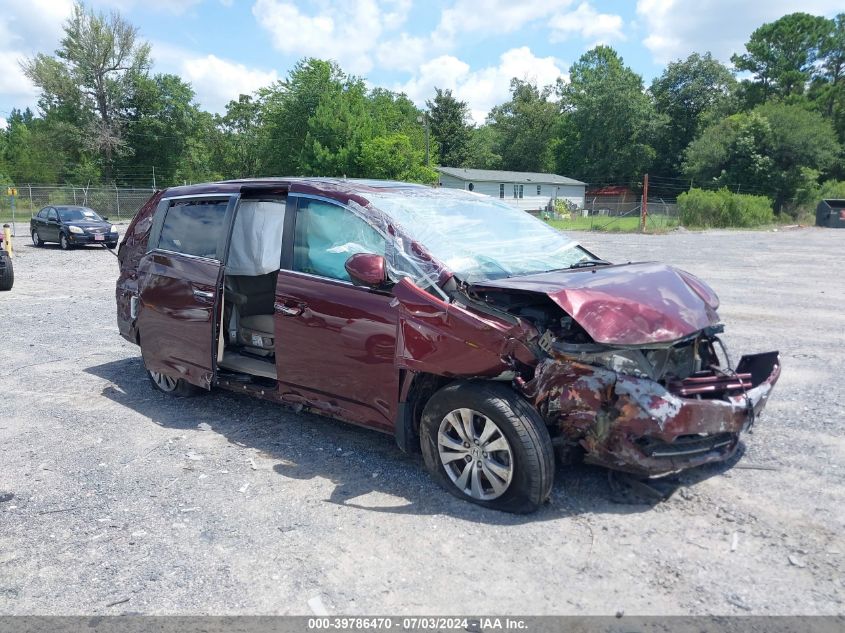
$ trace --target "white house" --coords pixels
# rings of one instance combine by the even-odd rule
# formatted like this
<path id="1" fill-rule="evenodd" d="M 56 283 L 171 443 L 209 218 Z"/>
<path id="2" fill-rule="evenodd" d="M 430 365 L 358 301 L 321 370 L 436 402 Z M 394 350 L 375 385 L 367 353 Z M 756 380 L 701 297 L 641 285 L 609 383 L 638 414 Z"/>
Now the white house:
<path id="1" fill-rule="evenodd" d="M 535 211 L 545 209 L 552 200 L 562 198 L 570 200 L 580 208 L 584 207 L 586 183 L 554 174 L 441 167 L 437 167 L 440 174 L 439 186 L 468 190 L 498 198 L 511 205 L 524 210 Z"/>

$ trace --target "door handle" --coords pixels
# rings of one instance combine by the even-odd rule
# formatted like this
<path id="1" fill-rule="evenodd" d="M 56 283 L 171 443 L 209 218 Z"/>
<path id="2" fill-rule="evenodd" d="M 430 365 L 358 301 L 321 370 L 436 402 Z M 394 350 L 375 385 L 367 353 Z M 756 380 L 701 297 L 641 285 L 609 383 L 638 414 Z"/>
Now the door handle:
<path id="1" fill-rule="evenodd" d="M 274 306 L 275 311 L 285 316 L 299 316 L 302 312 L 302 307 L 298 306 L 290 306 L 280 303 L 275 303 Z"/>
<path id="2" fill-rule="evenodd" d="M 214 299 L 214 293 L 212 292 L 204 291 L 194 288 L 192 291 L 194 296 L 198 298 L 207 299 Z"/>

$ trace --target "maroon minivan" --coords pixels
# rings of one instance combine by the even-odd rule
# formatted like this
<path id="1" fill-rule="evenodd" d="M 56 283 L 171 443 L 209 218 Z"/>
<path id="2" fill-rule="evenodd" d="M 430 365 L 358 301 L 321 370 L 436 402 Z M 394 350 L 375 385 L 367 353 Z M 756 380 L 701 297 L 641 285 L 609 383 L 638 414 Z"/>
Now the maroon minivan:
<path id="1" fill-rule="evenodd" d="M 263 178 L 172 188 L 155 194 L 134 218 L 119 248 L 120 273 L 116 293 L 120 335 L 138 344 L 152 383 L 161 391 L 182 397 L 217 386 L 288 404 L 392 434 L 403 451 L 420 450 L 434 479 L 458 497 L 501 510 L 525 513 L 537 508 L 550 494 L 556 460 L 576 459 L 643 476 L 658 476 L 731 457 L 743 431 L 755 422 L 781 372 L 778 352 L 747 355 L 733 365 L 719 337 L 718 299 L 710 287 L 693 275 L 655 262 L 611 264 L 531 215 L 491 198 L 469 192 L 393 182 L 306 178 Z"/>

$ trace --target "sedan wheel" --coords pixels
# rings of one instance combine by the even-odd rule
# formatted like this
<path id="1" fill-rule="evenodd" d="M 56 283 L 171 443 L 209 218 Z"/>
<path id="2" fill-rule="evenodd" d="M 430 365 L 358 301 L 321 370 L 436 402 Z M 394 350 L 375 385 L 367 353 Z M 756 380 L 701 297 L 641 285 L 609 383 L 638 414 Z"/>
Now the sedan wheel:
<path id="1" fill-rule="evenodd" d="M 450 480 L 460 491 L 474 499 L 488 501 L 500 497 L 507 489 L 513 476 L 513 455 L 509 442 L 497 425 L 490 419 L 477 411 L 470 409 L 455 409 L 446 415 L 441 422 L 438 434 L 438 450 L 441 462 Z"/>
<path id="2" fill-rule="evenodd" d="M 34 230 L 33 230 L 31 235 L 33 244 L 37 247 L 43 246 L 44 242 L 41 239 L 37 230 L 38 229 Z"/>
<path id="3" fill-rule="evenodd" d="M 63 232 L 60 236 L 60 242 L 59 240 L 60 248 L 63 250 L 68 250 L 70 249 L 70 245 L 68 241 L 67 237 Z"/>

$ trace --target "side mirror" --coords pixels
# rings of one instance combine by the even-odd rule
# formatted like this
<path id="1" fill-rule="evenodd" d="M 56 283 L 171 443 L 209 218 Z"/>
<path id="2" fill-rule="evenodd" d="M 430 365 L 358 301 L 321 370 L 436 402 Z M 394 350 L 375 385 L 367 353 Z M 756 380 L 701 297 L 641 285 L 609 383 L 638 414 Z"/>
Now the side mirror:
<path id="1" fill-rule="evenodd" d="M 103 220 L 104 221 L 108 221 L 109 219 L 109 218 L 105 216 L 101 216 Z"/>
<path id="2" fill-rule="evenodd" d="M 384 257 L 380 255 L 368 253 L 360 253 L 350 256 L 345 263 L 345 268 L 351 279 L 354 284 L 371 288 L 377 288 L 381 287 L 388 281 L 386 271 L 386 265 Z"/>

